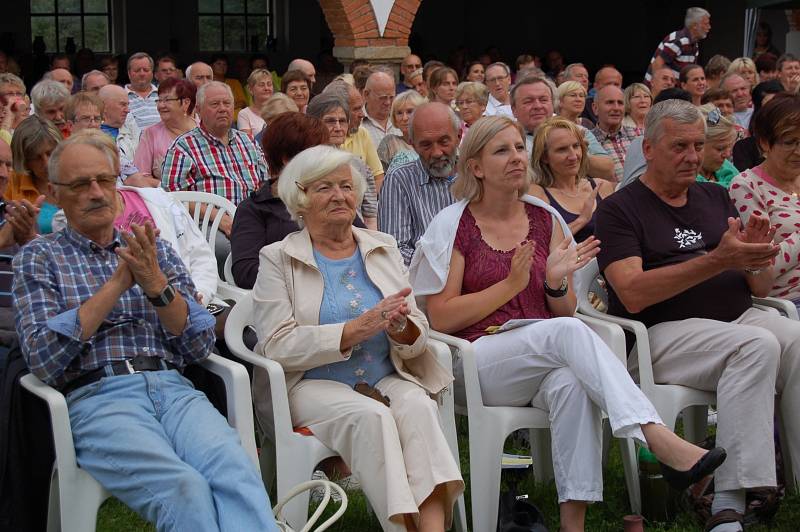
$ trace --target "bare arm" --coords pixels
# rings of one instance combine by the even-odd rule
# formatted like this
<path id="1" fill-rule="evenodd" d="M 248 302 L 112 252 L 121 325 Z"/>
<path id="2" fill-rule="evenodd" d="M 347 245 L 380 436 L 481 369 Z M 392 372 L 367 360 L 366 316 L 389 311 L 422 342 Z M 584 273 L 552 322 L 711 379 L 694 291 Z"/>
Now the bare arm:
<path id="1" fill-rule="evenodd" d="M 615 182 L 617 181 L 614 173 L 614 163 L 611 157 L 603 155 L 588 155 L 588 174 L 593 177 Z"/>

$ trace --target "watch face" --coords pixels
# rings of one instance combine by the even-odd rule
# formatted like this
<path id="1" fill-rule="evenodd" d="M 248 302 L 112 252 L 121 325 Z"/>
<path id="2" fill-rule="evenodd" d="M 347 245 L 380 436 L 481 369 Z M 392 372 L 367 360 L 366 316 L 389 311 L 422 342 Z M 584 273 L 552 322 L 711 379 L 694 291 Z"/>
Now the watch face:
<path id="1" fill-rule="evenodd" d="M 154 306 L 160 307 L 167 306 L 175 297 L 175 289 L 169 284 L 167 284 L 163 291 L 157 296 L 153 298 L 148 298 Z"/>

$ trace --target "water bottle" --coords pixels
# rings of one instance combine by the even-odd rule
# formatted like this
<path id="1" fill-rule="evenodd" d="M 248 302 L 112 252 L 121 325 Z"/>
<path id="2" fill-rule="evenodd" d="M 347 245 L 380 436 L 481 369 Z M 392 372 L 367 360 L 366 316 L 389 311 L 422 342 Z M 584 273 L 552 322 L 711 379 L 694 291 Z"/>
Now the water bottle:
<path id="1" fill-rule="evenodd" d="M 640 447 L 638 455 L 639 467 L 639 475 L 642 505 L 642 514 L 648 521 L 667 522 L 677 515 L 680 497 L 680 493 L 671 488 L 662 475 L 657 458 L 646 447 Z"/>

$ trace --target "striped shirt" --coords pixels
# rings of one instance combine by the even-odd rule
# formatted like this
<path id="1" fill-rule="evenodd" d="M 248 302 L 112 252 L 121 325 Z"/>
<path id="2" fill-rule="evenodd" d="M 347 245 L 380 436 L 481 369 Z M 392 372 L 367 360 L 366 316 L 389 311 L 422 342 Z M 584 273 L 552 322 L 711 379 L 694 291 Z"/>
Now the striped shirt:
<path id="1" fill-rule="evenodd" d="M 624 164 L 628 148 L 634 139 L 642 134 L 640 128 L 635 128 L 623 126 L 615 133 L 607 133 L 598 126 L 591 132 L 596 138 L 602 146 L 612 158 L 614 162 L 614 171 L 616 183 L 622 181 Z"/>
<path id="2" fill-rule="evenodd" d="M 420 158 L 399 166 L 390 168 L 385 177 L 379 198 L 378 216 L 379 230 L 392 235 L 396 240 L 406 265 L 410 263 L 417 241 L 424 233 L 430 222 L 440 211 L 454 202 L 450 187 L 453 179 L 431 177 Z"/>
<path id="3" fill-rule="evenodd" d="M 161 118 L 157 110 L 156 100 L 158 99 L 158 95 L 157 88 L 151 84 L 151 90 L 147 97 L 142 97 L 130 88 L 130 85 L 126 85 L 125 88 L 128 94 L 129 102 L 129 112 L 134 116 L 136 123 L 140 130 L 159 122 Z"/>
<path id="4" fill-rule="evenodd" d="M 664 66 L 671 68 L 674 71 L 677 78 L 682 68 L 687 65 L 696 63 L 699 52 L 699 42 L 693 41 L 687 28 L 673 32 L 666 36 L 659 44 L 649 64 L 645 77 L 645 81 L 649 85 L 652 78 L 652 66 L 657 57 L 661 57 L 664 62 Z"/>
<path id="5" fill-rule="evenodd" d="M 14 256 L 19 249 L 18 245 L 14 244 L 6 248 L 0 248 L 0 307 L 12 307 L 13 303 L 11 291 L 13 280 L 12 260 Z M 0 215 L 0 230 L 6 225 L 5 214 L 3 211 Z M 6 326 L 0 326 L 0 329 L 6 329 Z M 1 197 L 0 202 L 5 203 Z"/>
<path id="6" fill-rule="evenodd" d="M 228 131 L 228 144 L 226 145 L 213 136 L 202 125 L 176 138 L 167 150 L 162 166 L 162 187 L 169 191 L 186 190 L 206 192 L 224 197 L 237 205 L 262 183 L 267 179 L 267 165 L 260 147 L 253 142 L 246 134 L 233 129 Z"/>
<path id="7" fill-rule="evenodd" d="M 149 302 L 138 284 L 133 286 L 123 294 L 92 337 L 85 341 L 81 340 L 82 330 L 78 314 L 80 306 L 94 295 L 113 276 L 120 260 L 113 250 L 122 243 L 117 231 L 112 245 L 102 248 L 68 226 L 63 231 L 39 237 L 22 248 L 13 261 L 15 273 L 13 293 L 15 300 L 16 328 L 23 354 L 32 373 L 52 386 L 61 387 L 83 374 L 113 362 L 132 358 L 138 355 L 159 357 L 181 367 L 207 357 L 214 343 L 214 318 L 194 300 L 197 293 L 185 266 L 170 244 L 160 239 L 156 240 L 159 265 L 169 282 L 188 304 L 189 310 L 186 327 L 180 336 L 174 336 L 164 329 L 153 305 Z"/>

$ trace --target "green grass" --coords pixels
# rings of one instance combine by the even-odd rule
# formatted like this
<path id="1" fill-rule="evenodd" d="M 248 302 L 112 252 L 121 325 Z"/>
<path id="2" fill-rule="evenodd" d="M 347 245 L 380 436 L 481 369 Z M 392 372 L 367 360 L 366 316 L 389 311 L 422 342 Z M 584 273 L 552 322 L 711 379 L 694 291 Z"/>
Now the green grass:
<path id="1" fill-rule="evenodd" d="M 604 472 L 604 501 L 590 506 L 587 515 L 586 530 L 590 532 L 617 532 L 622 530 L 622 517 L 630 512 L 621 459 L 616 442 L 612 440 L 612 446 Z M 98 532 L 128 532 L 151 531 L 156 530 L 117 500 L 111 499 L 101 507 L 98 517 Z M 529 501 L 536 505 L 546 516 L 548 528 L 553 532 L 558 531 L 558 509 L 555 483 L 537 484 L 530 475 L 524 474 L 517 484 L 517 493 L 527 493 L 530 497 Z M 380 531 L 378 520 L 369 512 L 363 492 L 355 491 L 348 493 L 349 502 L 347 512 L 337 523 L 328 530 L 338 532 L 355 532 Z M 748 532 L 794 532 L 800 529 L 800 494 L 794 493 L 784 497 L 779 511 L 770 526 L 759 526 L 748 528 Z M 690 512 L 684 512 L 668 523 L 645 523 L 646 532 L 698 532 L 703 530 Z M 469 487 L 468 450 L 465 437 L 459 437 L 463 477 Z M 466 423 L 459 419 L 459 435 L 466 435 Z M 506 447 L 509 452 L 521 452 L 508 439 Z M 325 515 L 331 514 L 338 505 L 331 503 Z M 504 485 L 510 479 L 504 474 Z M 466 499 L 469 513 L 469 495 Z"/>

